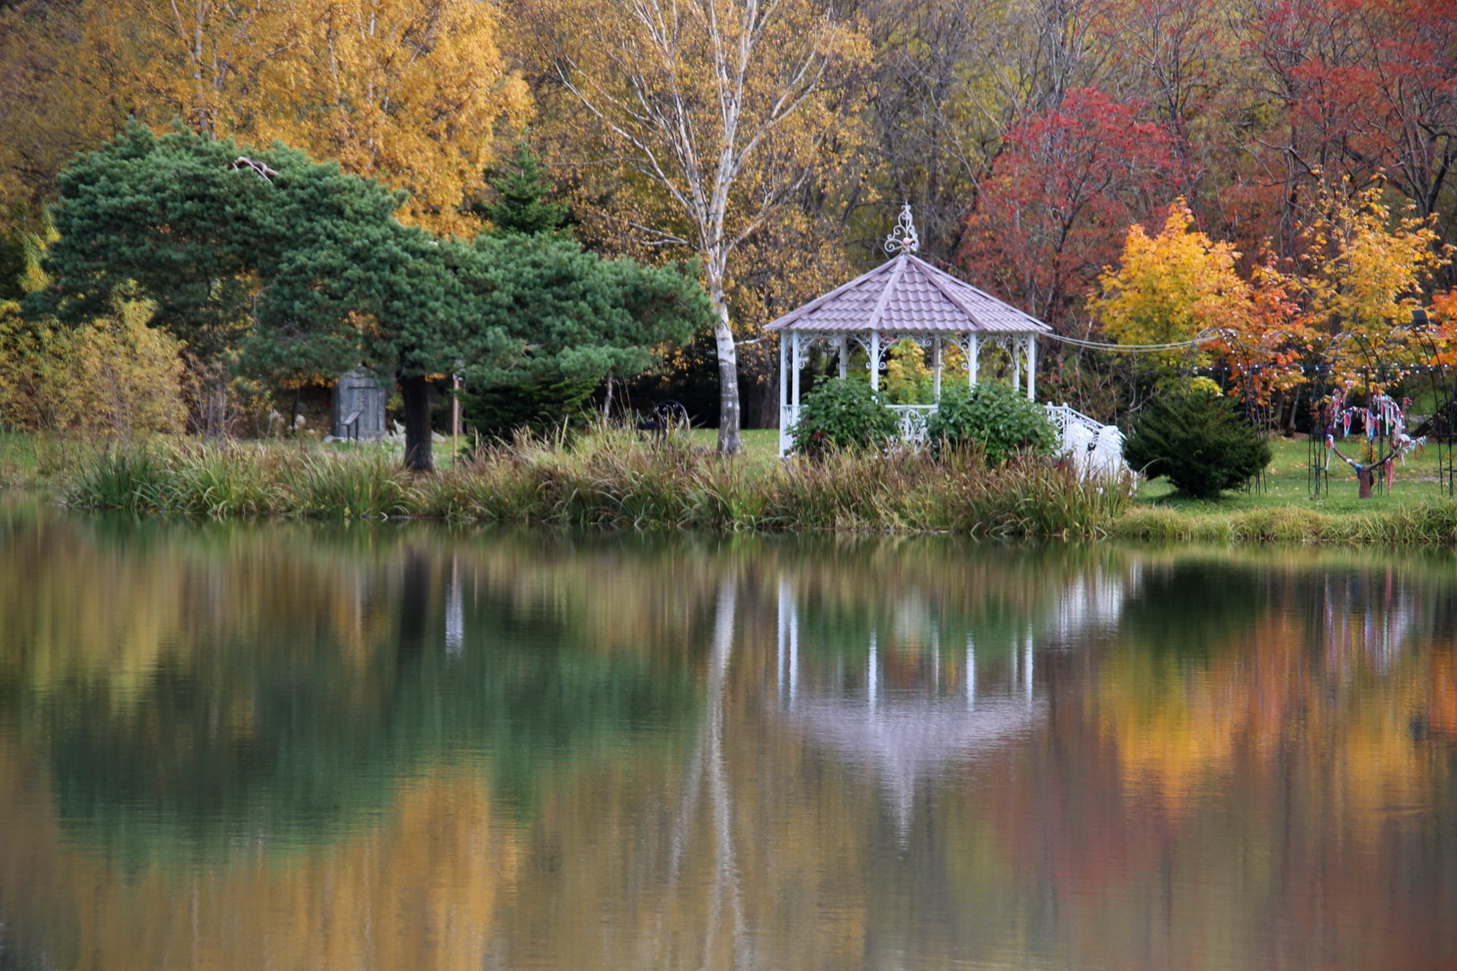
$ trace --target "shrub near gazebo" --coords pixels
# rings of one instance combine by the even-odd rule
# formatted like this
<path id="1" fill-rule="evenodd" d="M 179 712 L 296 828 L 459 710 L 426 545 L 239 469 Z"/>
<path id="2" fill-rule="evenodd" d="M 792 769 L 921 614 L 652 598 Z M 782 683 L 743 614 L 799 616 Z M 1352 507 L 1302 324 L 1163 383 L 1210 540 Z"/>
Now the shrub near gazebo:
<path id="1" fill-rule="evenodd" d="M 900 418 L 884 404 L 878 392 L 864 382 L 851 379 L 831 379 L 820 384 L 805 398 L 800 410 L 800 418 L 791 431 L 794 453 L 817 456 L 830 449 L 871 448 L 883 446 L 895 438 L 900 430 Z"/>
<path id="2" fill-rule="evenodd" d="M 927 438 L 931 448 L 980 446 L 983 450 L 988 465 L 1002 465 L 1018 451 L 1028 451 L 1041 455 L 1053 455 L 1059 443 L 1058 433 L 1045 408 L 998 384 L 979 384 L 970 388 L 958 385 L 943 390 L 938 409 L 927 418 Z"/>
<path id="3" fill-rule="evenodd" d="M 1125 458 L 1133 468 L 1152 478 L 1163 476 L 1184 493 L 1197 498 L 1216 498 L 1222 490 L 1240 487 L 1258 475 L 1272 459 L 1271 449 L 1257 430 L 1240 416 L 1235 402 L 1214 387 L 1198 384 L 1175 389 L 1158 397 L 1138 421 L 1125 446 Z"/>

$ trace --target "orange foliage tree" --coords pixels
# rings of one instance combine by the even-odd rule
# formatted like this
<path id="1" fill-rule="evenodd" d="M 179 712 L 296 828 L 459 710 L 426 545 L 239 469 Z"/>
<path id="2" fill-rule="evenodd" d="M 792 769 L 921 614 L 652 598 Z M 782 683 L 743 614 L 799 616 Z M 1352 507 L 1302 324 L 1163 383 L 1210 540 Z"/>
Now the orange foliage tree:
<path id="1" fill-rule="evenodd" d="M 1126 345 L 1198 342 L 1186 348 L 1171 348 L 1154 355 L 1165 368 L 1192 359 L 1208 364 L 1212 352 L 1236 379 L 1234 386 L 1254 404 L 1266 405 L 1304 380 L 1302 368 L 1314 337 L 1292 295 L 1295 284 L 1267 257 L 1255 265 L 1247 280 L 1238 270 L 1239 254 L 1230 243 L 1215 241 L 1194 227 L 1194 217 L 1182 197 L 1170 205 L 1161 230 L 1152 237 L 1141 224 L 1130 228 L 1118 269 L 1109 268 L 1100 278 L 1100 291 L 1089 300 L 1088 308 L 1115 340 Z M 1195 345 L 1205 353 L 1193 358 Z"/>

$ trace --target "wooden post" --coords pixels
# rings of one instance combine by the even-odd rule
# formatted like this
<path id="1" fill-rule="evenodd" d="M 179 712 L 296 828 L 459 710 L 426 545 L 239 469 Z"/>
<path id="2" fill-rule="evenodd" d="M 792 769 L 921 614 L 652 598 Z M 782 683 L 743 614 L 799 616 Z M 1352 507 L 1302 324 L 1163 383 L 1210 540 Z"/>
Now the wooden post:
<path id="1" fill-rule="evenodd" d="M 797 414 L 801 401 L 801 372 L 803 365 L 804 350 L 803 339 L 797 332 L 793 337 L 792 358 L 792 402 Z"/>

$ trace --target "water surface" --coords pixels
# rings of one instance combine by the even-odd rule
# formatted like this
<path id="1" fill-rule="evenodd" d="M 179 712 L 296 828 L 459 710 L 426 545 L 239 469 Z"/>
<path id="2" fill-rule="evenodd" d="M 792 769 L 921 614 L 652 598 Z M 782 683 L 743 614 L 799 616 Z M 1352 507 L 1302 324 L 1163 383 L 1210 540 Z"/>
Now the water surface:
<path id="1" fill-rule="evenodd" d="M 1457 967 L 1457 569 L 1450 555 L 980 546 L 954 539 L 612 538 L 515 531 L 454 531 L 420 522 L 346 528 L 249 524 L 200 526 L 72 516 L 11 496 L 0 515 L 0 969 L 790 968 L 1431 969 Z"/>

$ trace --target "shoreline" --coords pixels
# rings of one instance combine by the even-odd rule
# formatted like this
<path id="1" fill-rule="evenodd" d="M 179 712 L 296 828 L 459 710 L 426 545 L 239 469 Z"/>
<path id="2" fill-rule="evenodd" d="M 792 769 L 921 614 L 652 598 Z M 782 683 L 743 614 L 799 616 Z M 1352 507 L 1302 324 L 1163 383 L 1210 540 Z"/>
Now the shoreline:
<path id="1" fill-rule="evenodd" d="M 1152 482 L 1135 487 L 1133 479 L 1082 480 L 1046 461 L 1026 459 L 989 469 L 974 452 L 939 458 L 911 451 L 893 458 L 842 453 L 788 464 L 752 454 L 725 459 L 686 440 L 645 442 L 632 432 L 599 430 L 573 437 L 525 437 L 484 450 L 472 461 L 422 475 L 406 473 L 387 449 L 364 447 L 340 450 L 303 443 L 227 443 L 165 442 L 127 448 L 77 447 L 63 467 L 14 461 L 18 443 L 36 452 L 36 443 L 10 440 L 0 487 L 39 490 L 73 509 L 218 520 L 332 521 L 418 519 L 460 524 L 513 524 L 612 530 L 906 535 L 951 533 L 981 539 L 1095 543 L 1110 540 L 1139 543 L 1276 544 L 1312 546 L 1440 548 L 1457 546 L 1457 501 L 1412 478 L 1413 490 L 1360 502 L 1342 495 L 1316 500 L 1293 496 L 1305 479 L 1299 466 L 1271 471 L 1277 485 L 1263 494 L 1231 494 L 1217 502 L 1190 502 Z"/>

